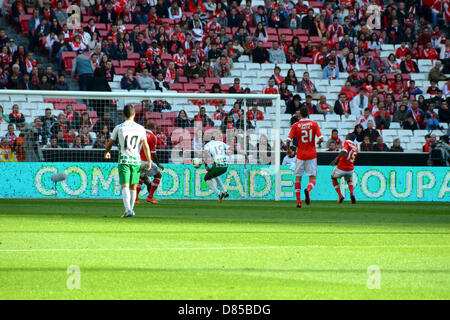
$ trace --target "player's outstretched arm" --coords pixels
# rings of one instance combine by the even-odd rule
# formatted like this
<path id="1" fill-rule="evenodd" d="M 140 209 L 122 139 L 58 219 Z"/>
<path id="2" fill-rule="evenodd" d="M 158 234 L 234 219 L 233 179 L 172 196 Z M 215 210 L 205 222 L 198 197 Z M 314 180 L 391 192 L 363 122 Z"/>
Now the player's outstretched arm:
<path id="1" fill-rule="evenodd" d="M 152 161 L 162 170 L 164 170 L 164 167 L 160 164 L 159 159 L 156 152 L 155 152 L 153 153 L 152 154 Z"/>
<path id="2" fill-rule="evenodd" d="M 152 158 L 149 146 L 146 139 L 143 139 L 143 147 L 144 153 L 148 161 L 147 164 L 147 170 L 150 170 L 151 168 L 151 164 Z"/>
<path id="3" fill-rule="evenodd" d="M 107 143 L 104 154 L 105 159 L 110 159 L 111 157 L 110 151 L 115 142 L 113 139 L 111 139 L 108 141 L 108 145 Z"/>
<path id="4" fill-rule="evenodd" d="M 291 139 L 287 139 L 286 144 L 286 153 L 288 156 L 292 156 L 293 151 L 291 150 L 290 145 Z"/>
<path id="5" fill-rule="evenodd" d="M 321 145 L 324 140 L 323 136 L 322 136 L 318 139 L 317 144 L 320 149 L 321 147 Z"/>
<path id="6" fill-rule="evenodd" d="M 346 154 L 346 152 L 345 151 L 341 151 L 338 155 L 330 164 L 330 165 L 334 165 L 338 162 L 340 158 Z"/>

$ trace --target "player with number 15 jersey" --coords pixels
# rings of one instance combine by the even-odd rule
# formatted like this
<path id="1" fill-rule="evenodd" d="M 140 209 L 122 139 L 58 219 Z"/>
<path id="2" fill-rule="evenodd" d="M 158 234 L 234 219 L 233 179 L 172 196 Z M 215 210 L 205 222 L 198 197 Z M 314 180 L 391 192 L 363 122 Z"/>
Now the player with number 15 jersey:
<path id="1" fill-rule="evenodd" d="M 341 178 L 345 179 L 348 185 L 350 193 L 352 204 L 356 203 L 356 199 L 354 195 L 352 178 L 354 169 L 354 163 L 357 157 L 358 153 L 358 149 L 354 142 L 355 136 L 351 133 L 347 134 L 347 135 L 341 151 L 338 155 L 329 165 L 333 165 L 337 163 L 337 167 L 333 170 L 332 175 L 332 183 L 339 197 L 338 203 L 340 204 L 344 201 L 344 197 L 341 192 L 339 183 L 337 179 Z"/>

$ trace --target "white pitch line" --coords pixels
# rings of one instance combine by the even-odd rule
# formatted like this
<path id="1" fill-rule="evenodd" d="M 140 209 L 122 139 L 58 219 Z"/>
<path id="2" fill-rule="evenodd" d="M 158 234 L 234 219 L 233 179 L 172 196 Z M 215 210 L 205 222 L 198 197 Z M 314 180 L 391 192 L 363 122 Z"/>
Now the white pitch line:
<path id="1" fill-rule="evenodd" d="M 194 251 L 207 250 L 249 250 L 272 249 L 296 249 L 319 248 L 331 248 L 335 249 L 344 248 L 449 248 L 450 245 L 366 245 L 368 246 L 360 245 L 347 245 L 337 246 L 315 245 L 302 245 L 300 246 L 257 246 L 227 247 L 189 247 L 183 248 L 179 247 L 167 248 L 115 248 L 52 248 L 20 249 L 0 249 L 0 252 L 51 252 L 74 251 L 186 251 L 190 250 Z"/>

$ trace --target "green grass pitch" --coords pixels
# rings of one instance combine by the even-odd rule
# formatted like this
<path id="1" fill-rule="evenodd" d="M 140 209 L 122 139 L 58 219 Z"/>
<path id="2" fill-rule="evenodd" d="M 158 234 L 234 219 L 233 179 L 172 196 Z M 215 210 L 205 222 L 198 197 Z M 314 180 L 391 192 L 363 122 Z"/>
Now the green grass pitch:
<path id="1" fill-rule="evenodd" d="M 0 201 L 0 299 L 450 299 L 450 204 L 422 203 L 364 203 L 339 205 L 329 202 L 313 202 L 311 206 L 297 209 L 294 202 L 250 201 L 225 201 L 221 204 L 215 201 L 162 200 L 158 207 L 146 203 L 136 206 L 136 218 L 120 219 L 123 212 L 121 200 L 4 200 Z M 78 266 L 80 270 L 80 289 L 68 290 L 67 283 L 69 266 Z M 379 289 L 368 289 L 368 284 L 379 279 Z M 369 265 L 380 269 L 378 274 L 367 273 Z"/>

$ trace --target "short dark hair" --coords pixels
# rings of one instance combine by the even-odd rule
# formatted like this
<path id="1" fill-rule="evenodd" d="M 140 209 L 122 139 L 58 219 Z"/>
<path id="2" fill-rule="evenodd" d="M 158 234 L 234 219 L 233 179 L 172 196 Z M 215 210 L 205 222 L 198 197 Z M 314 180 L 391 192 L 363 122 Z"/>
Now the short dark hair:
<path id="1" fill-rule="evenodd" d="M 129 118 L 135 114 L 135 107 L 133 105 L 129 104 L 128 104 L 124 107 L 123 112 L 124 116 L 127 118 Z"/>
<path id="2" fill-rule="evenodd" d="M 355 134 L 351 133 L 349 133 L 346 135 L 346 139 L 352 141 L 356 140 L 355 139 Z"/>
<path id="3" fill-rule="evenodd" d="M 301 108 L 300 109 L 300 113 L 303 118 L 307 118 L 309 115 L 309 113 L 308 108 L 304 107 L 303 107 Z"/>

